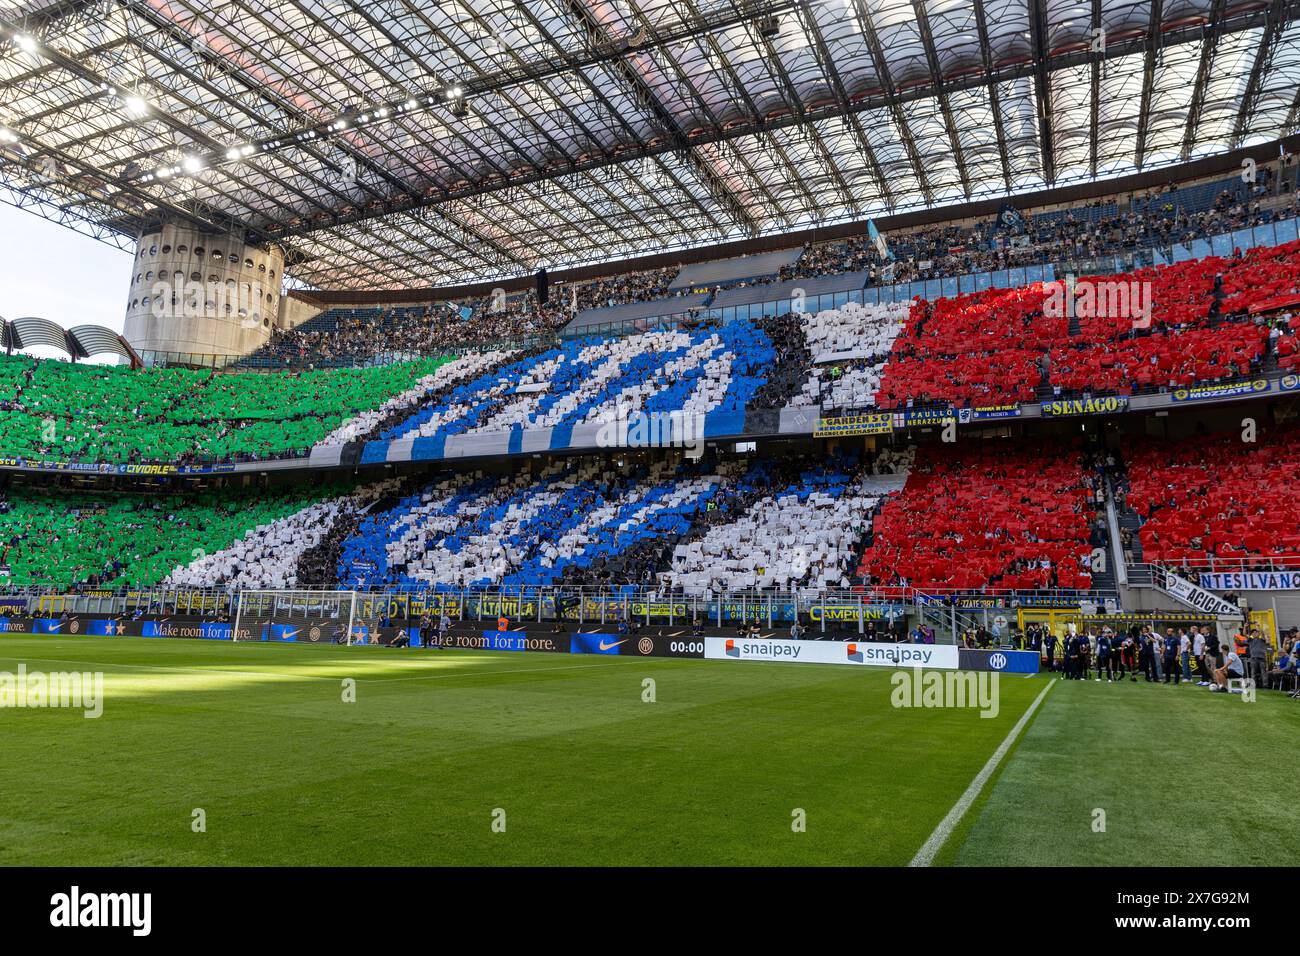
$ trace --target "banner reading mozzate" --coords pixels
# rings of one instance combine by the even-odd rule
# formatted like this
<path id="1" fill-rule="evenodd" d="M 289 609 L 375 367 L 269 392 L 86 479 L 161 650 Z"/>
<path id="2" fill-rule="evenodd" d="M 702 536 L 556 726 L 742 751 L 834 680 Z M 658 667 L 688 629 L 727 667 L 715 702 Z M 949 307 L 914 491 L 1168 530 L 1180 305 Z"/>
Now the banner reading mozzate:
<path id="1" fill-rule="evenodd" d="M 908 668 L 920 667 L 925 668 L 958 669 L 958 651 L 955 646 L 939 645 L 797 640 L 755 639 L 708 637 L 704 639 L 704 658 L 720 660 L 770 661 Z"/>

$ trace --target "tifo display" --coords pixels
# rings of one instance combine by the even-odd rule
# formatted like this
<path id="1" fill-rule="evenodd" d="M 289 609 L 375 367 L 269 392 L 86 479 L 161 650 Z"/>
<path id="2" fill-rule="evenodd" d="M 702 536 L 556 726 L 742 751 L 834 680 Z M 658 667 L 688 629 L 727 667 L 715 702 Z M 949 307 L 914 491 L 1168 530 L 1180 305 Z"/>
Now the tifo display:
<path id="1" fill-rule="evenodd" d="M 673 330 L 594 336 L 347 370 L 281 371 L 271 374 L 197 372 L 180 369 L 131 370 L 11 357 L 0 363 L 0 455 L 13 462 L 219 464 L 306 457 L 327 448 L 356 443 L 358 464 L 599 446 L 611 423 L 669 414 L 698 423 L 704 439 L 762 430 L 765 415 L 803 408 L 872 410 L 1013 408 L 1019 403 L 1217 386 L 1293 365 L 1300 314 L 1300 240 L 1227 257 L 1213 256 L 1113 275 L 981 291 L 907 303 L 866 305 L 851 301 L 820 311 L 751 319 L 698 317 Z"/>

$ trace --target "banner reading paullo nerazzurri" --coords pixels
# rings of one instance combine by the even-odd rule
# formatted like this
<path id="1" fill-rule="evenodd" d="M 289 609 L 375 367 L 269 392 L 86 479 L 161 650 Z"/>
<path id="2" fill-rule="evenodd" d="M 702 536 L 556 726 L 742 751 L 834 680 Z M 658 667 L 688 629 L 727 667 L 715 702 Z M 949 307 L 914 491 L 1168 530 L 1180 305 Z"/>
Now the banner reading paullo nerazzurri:
<path id="1" fill-rule="evenodd" d="M 1300 571 L 1262 571 L 1258 572 L 1240 572 L 1200 573 L 1199 578 L 1200 587 L 1207 590 L 1237 591 L 1244 590 L 1300 590 Z"/>
<path id="2" fill-rule="evenodd" d="M 938 426 L 958 419 L 958 411 L 950 408 L 932 408 L 908 409 L 893 413 L 894 428 L 923 427 Z"/>
<path id="3" fill-rule="evenodd" d="M 752 661 L 774 661 L 902 668 L 928 668 L 955 669 L 959 666 L 956 646 L 860 642 L 728 638 L 722 637 L 706 637 L 704 655 L 705 659 Z"/>

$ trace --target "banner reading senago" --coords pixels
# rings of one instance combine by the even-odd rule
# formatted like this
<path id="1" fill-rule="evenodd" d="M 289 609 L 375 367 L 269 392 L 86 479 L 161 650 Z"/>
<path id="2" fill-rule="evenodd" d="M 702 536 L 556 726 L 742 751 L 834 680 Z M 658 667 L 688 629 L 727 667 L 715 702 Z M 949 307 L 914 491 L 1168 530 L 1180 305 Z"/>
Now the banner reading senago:
<path id="1" fill-rule="evenodd" d="M 1041 410 L 1042 417 L 1054 417 L 1100 415 L 1119 413 L 1127 411 L 1129 406 L 1128 396 L 1105 396 L 1099 397 L 1055 400 L 1042 403 Z"/>
<path id="2" fill-rule="evenodd" d="M 878 667 L 956 669 L 958 665 L 958 650 L 955 646 L 937 645 L 798 640 L 754 639 L 705 637 L 705 659 L 755 661 L 781 661 L 795 663 L 841 664 Z"/>

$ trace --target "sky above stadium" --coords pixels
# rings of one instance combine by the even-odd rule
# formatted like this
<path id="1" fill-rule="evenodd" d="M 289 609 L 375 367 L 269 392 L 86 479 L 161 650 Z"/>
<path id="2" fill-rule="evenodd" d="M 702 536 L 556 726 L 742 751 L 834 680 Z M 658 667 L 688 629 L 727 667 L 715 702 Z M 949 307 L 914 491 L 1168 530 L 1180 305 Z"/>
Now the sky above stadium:
<path id="1" fill-rule="evenodd" d="M 126 298 L 132 260 L 130 254 L 11 206 L 0 204 L 0 316 L 9 319 L 30 316 L 47 318 L 66 328 L 87 323 L 102 325 L 120 333 L 123 329 Z"/>

